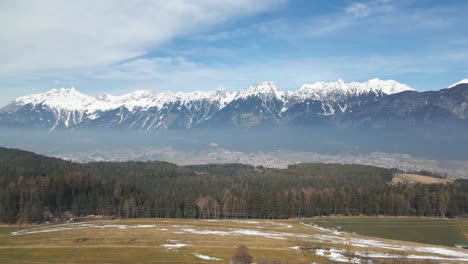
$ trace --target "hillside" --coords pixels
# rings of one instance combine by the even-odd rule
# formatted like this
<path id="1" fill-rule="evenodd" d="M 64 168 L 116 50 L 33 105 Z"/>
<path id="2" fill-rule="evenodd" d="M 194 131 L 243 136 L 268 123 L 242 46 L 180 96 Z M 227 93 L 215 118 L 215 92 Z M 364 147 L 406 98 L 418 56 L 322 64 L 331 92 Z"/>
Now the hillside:
<path id="1" fill-rule="evenodd" d="M 261 82 L 236 92 L 221 90 L 209 92 L 156 92 L 148 90 L 141 90 L 119 96 L 107 94 L 92 96 L 83 94 L 73 88 L 53 89 L 45 93 L 22 96 L 0 109 L 0 126 L 8 128 L 45 129 L 43 130 L 100 129 L 140 131 L 153 131 L 175 129 L 216 128 L 287 127 L 322 125 L 330 125 L 334 127 L 360 127 L 387 128 L 411 126 L 418 127 L 428 123 L 432 126 L 441 127 L 447 126 L 466 127 L 468 114 L 467 104 L 468 96 L 468 85 L 463 83 L 449 89 L 442 89 L 438 91 L 417 92 L 410 87 L 392 80 L 372 79 L 364 83 L 338 81 L 334 82 L 318 82 L 310 84 L 303 84 L 297 91 L 284 91 L 271 82 Z"/>
<path id="2" fill-rule="evenodd" d="M 362 218 L 357 219 L 337 217 L 335 218 L 276 220 L 267 219 L 255 220 L 205 220 L 183 219 L 126 219 L 122 220 L 78 222 L 55 225 L 51 224 L 20 226 L 20 230 L 11 225 L 0 225 L 0 263 L 7 263 L 150 263 L 228 263 L 240 243 L 246 246 L 255 263 L 263 264 L 304 263 L 351 263 L 371 263 L 378 264 L 401 263 L 421 264 L 436 263 L 468 263 L 467 249 L 455 248 L 453 244 L 459 242 L 459 236 L 449 238 L 449 235 L 460 235 L 455 228 L 457 221 L 464 223 L 464 219 L 442 219 L 402 218 L 380 217 L 374 226 L 371 218 Z M 404 236 L 408 241 L 394 240 L 394 236 L 386 239 L 380 238 L 383 232 L 392 233 L 400 229 L 412 231 Z M 371 237 L 360 234 L 359 223 L 363 225 L 369 224 L 370 230 L 376 237 Z M 441 234 L 447 240 L 441 241 L 435 240 L 437 245 L 429 244 Z M 331 229 L 343 221 L 343 230 Z M 329 225 L 324 228 L 321 220 L 329 220 Z M 357 234 L 348 232 L 357 229 Z M 79 258 L 79 262 L 70 260 Z M 435 227 L 437 232 L 431 232 Z M 417 243 L 411 242 L 416 238 Z"/>
<path id="3" fill-rule="evenodd" d="M 23 151 L 0 148 L 0 221 L 9 223 L 17 221 L 28 222 L 54 221 L 71 215 L 104 215 L 129 218 L 140 217 L 223 218 L 286 218 L 344 214 L 387 215 L 450 216 L 466 214 L 465 202 L 468 197 L 468 184 L 462 180 L 444 185 L 401 185 L 391 186 L 387 184 L 392 179 L 394 171 L 371 166 L 331 164 L 302 164 L 290 166 L 286 169 L 274 169 L 237 164 L 180 166 L 164 162 L 97 162 L 82 164 L 50 158 Z"/>
<path id="4" fill-rule="evenodd" d="M 404 173 L 396 173 L 392 179 L 392 183 L 395 184 L 401 183 L 406 184 L 413 184 L 417 183 L 424 184 L 447 184 L 453 182 L 453 180 L 437 178 L 435 177 L 428 176 L 416 174 Z"/>

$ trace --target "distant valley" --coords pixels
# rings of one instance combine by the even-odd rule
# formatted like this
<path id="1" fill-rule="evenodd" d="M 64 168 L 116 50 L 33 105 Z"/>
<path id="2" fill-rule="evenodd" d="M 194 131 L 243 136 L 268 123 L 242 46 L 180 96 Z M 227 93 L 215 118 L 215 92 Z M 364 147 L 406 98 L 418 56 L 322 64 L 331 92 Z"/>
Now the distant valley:
<path id="1" fill-rule="evenodd" d="M 390 80 L 373 79 L 363 83 L 338 81 L 304 84 L 296 91 L 284 91 L 271 82 L 262 82 L 236 92 L 221 90 L 210 92 L 158 92 L 143 90 L 120 96 L 105 95 L 89 96 L 81 93 L 75 89 L 54 89 L 46 93 L 21 97 L 0 109 L 0 145 L 29 150 L 52 156 L 80 162 L 102 161 L 163 160 L 181 165 L 215 163 L 243 163 L 258 166 L 285 168 L 289 165 L 304 162 L 363 164 L 413 171 L 424 170 L 443 172 L 455 177 L 467 177 L 468 139 L 468 81 L 464 80 L 439 91 L 418 92 L 406 85 Z"/>

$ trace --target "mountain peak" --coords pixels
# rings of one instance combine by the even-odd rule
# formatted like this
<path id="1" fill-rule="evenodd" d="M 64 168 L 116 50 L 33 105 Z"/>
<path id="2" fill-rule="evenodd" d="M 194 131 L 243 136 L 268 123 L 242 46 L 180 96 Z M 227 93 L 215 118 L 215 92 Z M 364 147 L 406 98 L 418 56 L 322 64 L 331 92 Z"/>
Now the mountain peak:
<path id="1" fill-rule="evenodd" d="M 468 84 L 468 78 L 466 78 L 449 86 L 448 88 L 452 88 L 460 84 Z"/>
<path id="2" fill-rule="evenodd" d="M 284 94 L 284 92 L 271 81 L 264 81 L 248 87 L 243 90 L 239 91 L 236 97 L 237 98 L 243 98 L 243 99 L 254 96 L 268 97 L 268 98 L 272 97 L 281 98 Z"/>
<path id="3" fill-rule="evenodd" d="M 329 97 L 333 97 L 337 95 L 357 95 L 372 92 L 381 92 L 385 94 L 392 94 L 402 92 L 408 90 L 413 90 L 412 88 L 404 84 L 402 84 L 393 80 L 382 80 L 378 78 L 375 78 L 363 83 L 355 82 L 347 83 L 340 79 L 335 82 L 317 82 L 310 84 L 305 84 L 301 86 L 299 90 L 295 93 L 298 97 L 303 98 L 324 99 Z"/>
<path id="4" fill-rule="evenodd" d="M 392 80 L 383 80 L 375 78 L 363 83 L 359 83 L 355 82 L 347 83 L 340 79 L 335 82 L 317 82 L 310 84 L 304 84 L 295 92 L 284 92 L 271 81 L 267 81 L 259 82 L 236 93 L 224 90 L 219 90 L 211 92 L 202 92 L 198 91 L 188 92 L 155 92 L 151 90 L 139 90 L 126 94 L 118 96 L 107 94 L 93 96 L 89 96 L 81 93 L 73 87 L 69 88 L 57 88 L 41 94 L 35 94 L 21 97 L 15 100 L 15 105 L 24 105 L 28 104 L 39 105 L 44 105 L 57 110 L 63 110 L 87 112 L 88 114 L 97 111 L 104 111 L 117 108 L 123 106 L 130 110 L 142 108 L 156 107 L 160 109 L 169 103 L 179 101 L 183 104 L 194 101 L 203 100 L 207 100 L 211 102 L 219 102 L 222 107 L 236 99 L 245 99 L 251 97 L 257 97 L 262 99 L 263 101 L 275 99 L 285 102 L 292 98 L 303 99 L 332 100 L 342 96 L 355 95 L 372 92 L 377 93 L 391 94 L 413 89 L 408 86 Z"/>
<path id="5" fill-rule="evenodd" d="M 237 92 L 231 92 L 226 90 L 181 92 L 157 92 L 149 90 L 139 90 L 134 92 L 116 96 L 109 94 L 90 96 L 81 93 L 74 88 L 63 88 L 53 89 L 48 92 L 21 97 L 0 110 L 0 124 L 23 124 L 25 114 L 32 116 L 25 122 L 31 122 L 31 126 L 46 127 L 50 129 L 76 127 L 116 127 L 148 130 L 153 129 L 186 128 L 224 124 L 249 127 L 263 124 L 278 125 L 283 123 L 300 124 L 322 120 L 326 121 L 328 116 L 336 116 L 337 120 L 344 117 L 358 118 L 380 110 L 375 108 L 374 102 L 381 100 L 389 103 L 389 108 L 382 112 L 382 117 L 386 116 L 387 112 L 399 108 L 398 101 L 387 95 L 413 89 L 408 86 L 392 80 L 383 80 L 376 78 L 363 82 L 346 82 L 340 79 L 333 82 L 317 82 L 303 85 L 296 91 L 282 91 L 272 81 L 260 82 Z M 466 111 L 446 105 L 460 121 L 466 119 Z M 412 111 L 428 103 L 416 95 L 416 105 L 406 106 Z M 414 94 L 401 94 L 402 98 L 412 99 Z M 468 78 L 458 83 L 468 83 Z"/>
<path id="6" fill-rule="evenodd" d="M 369 89 L 378 90 L 386 94 L 393 94 L 403 92 L 403 91 L 414 90 L 414 89 L 409 86 L 405 84 L 400 83 L 394 80 L 382 80 L 378 78 L 375 78 L 370 80 L 365 83 L 367 87 L 365 88 Z"/>
<path id="7" fill-rule="evenodd" d="M 85 95 L 76 90 L 76 89 L 72 87 L 70 88 L 64 88 L 52 89 L 45 93 L 41 94 L 36 94 L 20 97 L 15 100 L 15 102 L 23 105 L 27 104 L 31 104 L 35 105 L 39 104 L 43 104 L 53 108 L 61 109 L 74 110 L 81 110 L 86 109 L 89 105 L 93 104 L 96 100 L 95 98 Z"/>

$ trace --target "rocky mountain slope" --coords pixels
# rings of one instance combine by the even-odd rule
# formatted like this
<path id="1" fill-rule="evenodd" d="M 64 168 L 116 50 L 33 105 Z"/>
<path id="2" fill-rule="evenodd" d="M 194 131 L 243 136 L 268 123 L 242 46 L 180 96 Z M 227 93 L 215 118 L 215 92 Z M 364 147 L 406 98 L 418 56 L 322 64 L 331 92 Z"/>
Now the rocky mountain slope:
<path id="1" fill-rule="evenodd" d="M 397 121 L 409 122 L 425 121 L 450 122 L 466 124 L 468 113 L 468 84 L 462 81 L 449 88 L 438 91 L 422 92 L 415 91 L 410 87 L 392 80 L 373 79 L 363 83 L 338 81 L 334 82 L 319 82 L 303 85 L 296 91 L 284 91 L 271 82 L 261 82 L 236 92 L 221 90 L 210 92 L 158 92 L 142 90 L 119 96 L 108 95 L 88 96 L 72 88 L 51 89 L 48 93 L 30 95 L 18 98 L 0 110 L 0 127 L 40 128 L 49 130 L 95 128 L 143 130 L 186 129 L 201 127 L 245 127 L 314 125 L 323 123 L 348 126 L 384 126 L 390 122 Z"/>

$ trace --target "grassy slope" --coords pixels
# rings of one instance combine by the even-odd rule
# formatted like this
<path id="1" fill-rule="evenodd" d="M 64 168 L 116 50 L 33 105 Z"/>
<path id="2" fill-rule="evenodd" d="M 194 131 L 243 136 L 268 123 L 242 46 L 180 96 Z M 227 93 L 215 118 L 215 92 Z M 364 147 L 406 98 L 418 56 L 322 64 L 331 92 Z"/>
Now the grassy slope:
<path id="1" fill-rule="evenodd" d="M 399 174 L 395 174 L 392 180 L 393 185 L 394 184 L 403 183 L 403 184 L 412 182 L 426 184 L 445 184 L 453 182 L 453 180 L 448 179 L 444 179 L 427 176 L 415 174 L 401 173 L 397 173 Z"/>
<path id="2" fill-rule="evenodd" d="M 226 263 L 233 254 L 236 247 L 240 244 L 244 244 L 250 249 L 250 253 L 257 261 L 262 258 L 287 260 L 291 261 L 300 260 L 306 263 L 331 263 L 327 258 L 318 256 L 311 252 L 300 252 L 289 247 L 301 245 L 301 238 L 294 236 L 289 236 L 284 239 L 276 239 L 260 236 L 235 236 L 203 235 L 187 233 L 180 233 L 185 229 L 227 231 L 243 229 L 254 230 L 261 232 L 276 232 L 300 235 L 309 235 L 304 240 L 304 245 L 315 247 L 333 247 L 338 249 L 348 247 L 337 240 L 337 245 L 317 241 L 313 236 L 321 234 L 325 236 L 329 233 L 302 225 L 299 220 L 270 221 L 260 220 L 256 222 L 222 221 L 208 221 L 177 219 L 131 219 L 111 222 L 114 224 L 128 225 L 147 224 L 157 225 L 151 228 L 108 229 L 104 228 L 79 229 L 56 232 L 31 234 L 18 236 L 11 236 L 9 232 L 16 231 L 16 226 L 0 226 L 0 263 Z M 184 243 L 190 245 L 176 250 L 167 250 L 162 244 Z M 195 257 L 195 253 L 223 259 L 223 261 L 205 261 Z M 370 248 L 370 250 L 381 252 L 392 252 L 391 250 Z M 397 245 L 411 244 L 406 242 L 396 241 Z M 333 222 L 341 219 L 328 219 Z M 31 228 L 36 226 L 28 226 L 21 229 Z M 354 248 L 359 251 L 363 248 Z M 307 222 L 312 220 L 301 220 Z M 349 235 L 355 237 L 359 235 Z"/>
<path id="3" fill-rule="evenodd" d="M 388 217 L 384 218 L 374 217 L 344 217 L 340 218 L 325 218 L 308 221 L 326 228 L 338 228 L 343 231 L 356 233 L 368 236 L 379 237 L 391 239 L 449 246 L 453 246 L 457 244 L 463 244 L 468 245 L 468 241 L 465 237 L 461 225 L 468 229 L 468 219 L 438 219 L 397 217 L 395 218 Z"/>
<path id="4" fill-rule="evenodd" d="M 298 252 L 289 248 L 301 244 L 297 239 L 279 240 L 261 237 L 237 237 L 209 235 L 181 234 L 173 234 L 183 228 L 189 228 L 217 230 L 242 229 L 252 228 L 252 226 L 229 221 L 213 222 L 176 219 L 167 220 L 161 219 L 136 219 L 127 221 L 119 221 L 118 224 L 155 224 L 162 229 L 169 229 L 148 232 L 149 229 L 88 229 L 17 236 L 9 236 L 10 231 L 16 231 L 16 227 L 6 226 L 0 226 L 0 263 L 216 263 L 215 261 L 205 261 L 194 256 L 194 252 L 225 260 L 218 263 L 225 263 L 233 254 L 236 247 L 240 244 L 244 244 L 248 246 L 252 255 L 258 259 L 262 258 L 275 259 L 302 259 L 309 263 L 313 261 L 320 261 L 320 257 L 310 254 L 306 256 L 298 256 Z M 191 245 L 177 250 L 168 250 L 160 245 L 175 243 L 168 240 L 176 240 Z M 281 227 L 271 226 L 268 231 L 281 231 Z"/>

